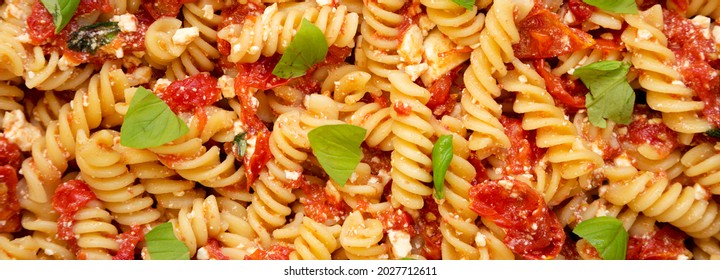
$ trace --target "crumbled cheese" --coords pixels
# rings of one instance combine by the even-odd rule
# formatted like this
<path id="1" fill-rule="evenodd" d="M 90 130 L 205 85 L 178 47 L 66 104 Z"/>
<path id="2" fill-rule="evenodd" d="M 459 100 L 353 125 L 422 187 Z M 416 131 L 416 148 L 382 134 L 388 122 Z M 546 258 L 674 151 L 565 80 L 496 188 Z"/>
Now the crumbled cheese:
<path id="1" fill-rule="evenodd" d="M 204 248 L 206 247 L 202 247 L 197 250 L 196 258 L 199 260 L 209 260 L 210 258 L 209 252 Z"/>
<path id="2" fill-rule="evenodd" d="M 254 136 L 246 140 L 247 145 L 246 150 L 246 154 L 249 159 L 252 155 L 253 155 L 255 151 L 257 138 Z"/>
<path id="3" fill-rule="evenodd" d="M 706 39 L 710 39 L 710 31 L 711 19 L 707 17 L 700 15 L 699 15 L 692 18 L 692 22 L 695 26 L 699 27 L 701 32 Z"/>
<path id="4" fill-rule="evenodd" d="M 332 5 L 334 1 L 332 0 L 316 0 L 317 5 L 320 6 L 327 6 Z"/>
<path id="5" fill-rule="evenodd" d="M 712 196 L 711 195 L 704 187 L 699 184 L 696 183 L 693 188 L 694 188 L 695 193 L 694 191 L 695 196 L 694 196 L 696 200 L 706 200 L 710 198 Z"/>
<path id="6" fill-rule="evenodd" d="M 520 75 L 518 78 L 518 80 L 522 83 L 526 83 L 528 82 L 528 78 L 524 75 Z"/>
<path id="7" fill-rule="evenodd" d="M 16 38 L 17 40 L 22 43 L 29 43 L 31 42 L 29 36 L 30 35 L 26 32 L 16 36 Z"/>
<path id="8" fill-rule="evenodd" d="M 475 237 L 475 242 L 478 247 L 485 247 L 487 244 L 487 238 L 483 233 L 479 232 L 478 232 Z"/>
<path id="9" fill-rule="evenodd" d="M 42 137 L 42 133 L 40 129 L 27 122 L 23 113 L 20 109 L 7 112 L 3 115 L 2 125 L 4 136 L 11 142 L 19 146 L 22 151 L 30 151 L 35 140 L 36 140 Z"/>
<path id="10" fill-rule="evenodd" d="M 176 31 L 172 37 L 172 42 L 177 45 L 187 45 L 191 43 L 194 39 L 199 37 L 199 31 L 198 27 L 189 27 L 185 28 L 181 28 Z"/>
<path id="11" fill-rule="evenodd" d="M 61 71 L 65 71 L 69 69 L 71 67 L 77 65 L 71 65 L 74 64 L 65 57 L 67 56 L 62 56 L 58 61 L 58 69 Z"/>
<path id="12" fill-rule="evenodd" d="M 137 30 L 137 19 L 133 14 L 127 13 L 126 14 L 120 15 L 116 15 L 111 18 L 111 21 L 117 22 L 121 32 L 126 32 L 124 33 L 132 32 L 136 32 Z"/>
<path id="13" fill-rule="evenodd" d="M 152 92 L 157 92 L 161 91 L 171 84 L 171 81 L 167 79 L 163 78 L 159 78 L 155 83 L 152 90 L 154 91 Z"/>
<path id="14" fill-rule="evenodd" d="M 25 19 L 29 17 L 29 13 L 27 13 L 10 2 L 6 7 L 6 8 L 3 14 L 3 18 L 7 19 L 13 17 L 19 19 Z"/>
<path id="15" fill-rule="evenodd" d="M 203 18 L 210 20 L 212 20 L 214 15 L 214 10 L 212 6 L 213 5 L 204 5 L 202 9 L 203 13 Z"/>
<path id="16" fill-rule="evenodd" d="M 145 66 L 137 68 L 132 72 L 125 75 L 128 81 L 128 85 L 132 87 L 133 86 L 149 83 L 151 78 L 152 78 L 152 69 L 148 66 Z"/>
<path id="17" fill-rule="evenodd" d="M 404 231 L 392 230 L 388 230 L 388 237 L 390 241 L 393 253 L 398 258 L 402 258 L 408 256 L 412 249 L 410 241 L 410 235 Z"/>
<path id="18" fill-rule="evenodd" d="M 423 50 L 420 46 L 422 46 L 423 42 L 423 37 L 420 28 L 416 25 L 412 25 L 404 34 L 401 41 L 397 52 L 400 57 L 400 61 L 409 64 L 417 64 L 422 62 L 422 58 Z"/>
<path id="19" fill-rule="evenodd" d="M 233 134 L 235 135 L 245 132 L 245 125 L 241 119 L 238 119 L 233 122 Z"/>
<path id="20" fill-rule="evenodd" d="M 419 18 L 418 21 L 418 25 L 421 30 L 423 37 L 426 37 L 429 33 L 436 25 L 426 14 L 422 14 Z"/>
<path id="21" fill-rule="evenodd" d="M 229 76 L 226 75 L 222 75 L 218 80 L 218 86 L 220 89 L 224 98 L 233 98 L 236 96 L 234 88 L 234 79 Z"/>
<path id="22" fill-rule="evenodd" d="M 649 31 L 645 29 L 638 29 L 637 32 L 637 38 L 643 40 L 648 40 L 653 37 L 652 33 Z"/>
<path id="23" fill-rule="evenodd" d="M 290 180 L 294 180 L 292 181 L 299 179 L 301 173 L 296 171 L 290 171 L 286 170 L 285 173 L 285 177 Z"/>
<path id="24" fill-rule="evenodd" d="M 457 50 L 460 48 L 446 36 L 442 34 L 438 29 L 433 29 L 423 42 L 423 46 L 421 51 L 424 51 L 424 58 L 429 68 L 421 76 L 422 82 L 427 85 L 431 84 L 440 77 L 458 66 L 462 64 L 470 58 L 470 53 Z"/>
<path id="25" fill-rule="evenodd" d="M 625 166 L 627 167 L 632 166 L 632 162 L 631 160 L 626 153 L 623 152 L 623 153 L 614 159 L 614 162 L 616 166 Z"/>
<path id="26" fill-rule="evenodd" d="M 569 25 L 575 22 L 576 20 L 576 19 L 573 13 L 569 11 L 567 11 L 564 16 L 562 22 L 566 24 L 567 25 Z"/>
<path id="27" fill-rule="evenodd" d="M 716 44 L 720 44 L 720 25 L 717 25 L 713 27 L 712 32 L 713 38 Z"/>
<path id="28" fill-rule="evenodd" d="M 678 80 L 673 80 L 671 83 L 671 84 L 681 86 L 685 86 L 685 85 L 682 81 Z"/>
<path id="29" fill-rule="evenodd" d="M 277 3 L 274 3 L 274 4 L 266 8 L 262 15 L 261 16 L 261 22 L 263 29 L 263 41 L 267 41 L 271 32 L 273 27 L 271 26 L 270 22 L 272 18 L 278 11 L 278 7 Z"/>
<path id="30" fill-rule="evenodd" d="M 398 67 L 402 70 L 409 75 L 412 81 L 414 81 L 418 79 L 421 75 L 427 71 L 428 67 L 429 66 L 425 63 L 419 63 L 421 64 L 408 65 L 404 67 Z"/>
<path id="31" fill-rule="evenodd" d="M 117 48 L 115 52 L 116 57 L 119 58 L 123 58 L 124 56 L 124 52 L 122 48 Z"/>

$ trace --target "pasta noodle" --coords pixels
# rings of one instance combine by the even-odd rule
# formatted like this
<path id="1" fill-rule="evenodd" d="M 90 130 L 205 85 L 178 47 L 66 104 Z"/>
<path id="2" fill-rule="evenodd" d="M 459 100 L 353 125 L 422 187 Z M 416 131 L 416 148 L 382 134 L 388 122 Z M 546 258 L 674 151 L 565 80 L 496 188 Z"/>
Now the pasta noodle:
<path id="1" fill-rule="evenodd" d="M 603 254 L 573 230 L 597 216 L 615 218 L 629 234 L 628 259 L 658 258 L 642 246 L 668 245 L 666 259 L 720 259 L 720 131 L 718 58 L 720 54 L 720 1 L 638 1 L 639 14 L 617 13 L 579 1 L 486 0 L 469 1 L 431 0 L 339 0 L 335 1 L 223 0 L 170 1 L 82 0 L 66 26 L 58 33 L 43 0 L 7 0 L 0 6 L 0 260 L 160 259 L 141 237 L 162 224 L 171 227 L 175 238 L 187 246 L 189 259 L 383 260 L 404 259 L 431 260 L 600 259 Z M 308 41 L 315 37 L 329 48 L 307 49 Z M 126 136 L 134 130 L 154 136 L 139 135 L 135 144 Z M 635 99 L 618 100 L 620 86 Z M 353 128 L 352 133 L 325 134 L 321 128 L 337 131 Z M 165 137 L 174 139 L 151 145 L 142 145 Z M 305 20 L 318 28 L 300 28 Z"/>

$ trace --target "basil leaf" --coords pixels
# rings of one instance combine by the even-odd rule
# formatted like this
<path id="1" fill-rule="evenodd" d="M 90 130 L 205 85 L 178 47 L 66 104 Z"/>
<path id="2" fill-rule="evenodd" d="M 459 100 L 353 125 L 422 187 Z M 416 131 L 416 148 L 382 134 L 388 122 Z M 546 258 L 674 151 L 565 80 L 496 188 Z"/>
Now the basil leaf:
<path id="1" fill-rule="evenodd" d="M 468 10 L 472 10 L 475 3 L 475 1 L 473 0 L 452 0 L 453 2 L 462 7 L 467 9 Z"/>
<path id="2" fill-rule="evenodd" d="M 306 71 L 315 64 L 325 59 L 328 49 L 327 42 L 324 35 L 320 29 L 307 20 L 303 19 L 299 29 L 272 72 L 275 75 L 281 78 L 288 79 L 305 75 Z"/>
<path id="3" fill-rule="evenodd" d="M 111 42 L 121 30 L 117 22 L 101 22 L 92 25 L 84 26 L 72 33 L 70 38 L 67 43 L 69 49 L 80 52 L 87 52 L 93 54 L 101 47 Z"/>
<path id="4" fill-rule="evenodd" d="M 720 128 L 714 128 L 716 129 L 711 129 L 707 131 L 706 132 L 707 135 L 716 138 L 720 138 Z"/>
<path id="5" fill-rule="evenodd" d="M 444 199 L 444 179 L 448 168 L 454 155 L 453 150 L 452 135 L 441 135 L 434 145 L 432 152 L 433 179 L 435 190 L 435 197 L 438 199 Z"/>
<path id="6" fill-rule="evenodd" d="M 173 231 L 173 227 L 170 222 L 166 222 L 155 227 L 145 235 L 145 239 L 150 257 L 153 260 L 189 260 L 189 249 L 184 243 L 176 238 Z"/>
<path id="7" fill-rule="evenodd" d="M 167 104 L 150 91 L 140 86 L 137 90 L 130 104 L 121 128 L 121 134 L 120 143 L 125 146 L 135 148 L 142 148 L 155 147 L 166 143 L 176 139 L 190 131 L 184 121 L 174 114 Z"/>
<path id="8" fill-rule="evenodd" d="M 327 125 L 318 127 L 310 131 L 308 135 L 311 147 L 318 160 L 322 167 L 332 179 L 342 187 L 354 171 L 363 156 L 360 146 L 366 133 L 366 129 L 357 126 L 346 124 L 339 124 L 337 125 Z"/>
<path id="9" fill-rule="evenodd" d="M 573 75 L 580 77 L 581 81 L 591 90 L 586 96 L 586 105 L 590 122 L 597 127 L 605 128 L 607 124 L 605 119 L 609 119 L 622 124 L 629 124 L 631 120 L 635 99 L 635 94 L 632 88 L 627 81 L 626 77 L 630 67 L 628 63 L 617 61 L 601 61 L 578 68 L 574 71 Z"/>
<path id="10" fill-rule="evenodd" d="M 582 222 L 576 226 L 573 232 L 582 238 L 586 239 L 600 254 L 603 259 L 608 260 L 625 260 L 627 247 L 629 237 L 621 221 L 615 218 L 606 216 L 592 218 Z"/>
<path id="11" fill-rule="evenodd" d="M 237 149 L 238 156 L 241 158 L 244 157 L 247 147 L 246 134 L 247 133 L 243 132 L 238 134 L 234 137 L 234 142 Z"/>
<path id="12" fill-rule="evenodd" d="M 41 0 L 41 2 L 51 15 L 55 26 L 55 34 L 58 34 L 69 22 L 71 20 L 79 5 L 80 0 Z"/>
<path id="13" fill-rule="evenodd" d="M 618 13 L 629 14 L 638 14 L 638 9 L 635 0 L 583 0 L 585 3 L 607 11 Z"/>

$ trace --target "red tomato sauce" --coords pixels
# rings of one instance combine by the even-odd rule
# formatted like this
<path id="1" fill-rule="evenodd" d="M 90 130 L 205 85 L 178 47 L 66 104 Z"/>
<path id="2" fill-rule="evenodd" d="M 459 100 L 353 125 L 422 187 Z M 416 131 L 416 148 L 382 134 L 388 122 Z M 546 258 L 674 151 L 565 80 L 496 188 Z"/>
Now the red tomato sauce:
<path id="1" fill-rule="evenodd" d="M 633 121 L 627 126 L 628 130 L 627 134 L 620 136 L 619 140 L 625 143 L 628 143 L 636 147 L 642 144 L 649 144 L 663 157 L 668 155 L 677 148 L 682 147 L 677 139 L 677 133 L 665 125 L 661 120 L 661 116 L 657 113 L 650 110 L 645 106 L 636 106 L 636 114 L 634 114 Z"/>
<path id="2" fill-rule="evenodd" d="M 432 110 L 434 115 L 439 118 L 452 112 L 457 102 L 457 94 L 450 95 L 450 90 L 454 80 L 457 78 L 460 68 L 458 67 L 444 74 L 429 86 L 428 90 L 432 94 L 429 100 L 426 104 L 427 107 Z"/>
<path id="3" fill-rule="evenodd" d="M 531 173 L 533 168 L 544 154 L 544 150 L 536 146 L 535 139 L 535 131 L 527 131 L 522 128 L 522 120 L 505 116 L 501 116 L 500 121 L 505 129 L 505 133 L 509 138 L 511 143 L 511 147 L 501 152 L 500 157 L 505 162 L 505 166 L 503 170 L 503 174 L 508 175 L 516 175 L 520 174 Z"/>
<path id="4" fill-rule="evenodd" d="M 73 231 L 74 219 L 75 214 L 83 207 L 96 198 L 95 194 L 84 181 L 78 180 L 71 180 L 59 185 L 52 197 L 52 201 L 53 209 L 58 212 L 60 216 L 57 221 L 58 225 L 58 238 L 67 241 L 74 252 L 77 252 L 77 240 Z"/>
<path id="5" fill-rule="evenodd" d="M 20 222 L 21 216 L 21 209 L 18 198 L 17 188 L 18 178 L 16 169 L 8 165 L 0 166 L 0 233 L 10 233 L 19 231 L 21 228 Z"/>
<path id="6" fill-rule="evenodd" d="M 280 245 L 273 245 L 267 250 L 262 249 L 258 249 L 250 255 L 245 256 L 245 260 L 289 260 L 289 256 L 294 250 L 286 246 Z"/>
<path id="7" fill-rule="evenodd" d="M 581 0 L 568 0 L 568 8 L 575 18 L 575 21 L 570 26 L 578 25 L 584 22 L 590 18 L 592 14 L 596 11 L 597 8 L 586 3 Z"/>
<path id="8" fill-rule="evenodd" d="M 706 119 L 716 127 L 720 126 L 720 76 L 717 69 L 713 68 L 711 58 L 715 52 L 715 42 L 710 38 L 705 38 L 702 33 L 701 29 L 690 20 L 685 18 L 677 13 L 666 10 L 663 13 L 665 28 L 662 30 L 668 39 L 668 48 L 674 52 L 676 56 L 676 66 L 681 75 L 685 84 L 696 92 L 705 105 L 703 109 L 703 113 Z"/>
<path id="9" fill-rule="evenodd" d="M 222 249 L 218 240 L 214 239 L 208 239 L 208 244 L 203 247 L 207 250 L 208 254 L 209 252 L 210 259 L 219 260 L 229 260 L 229 257 L 225 256 L 222 252 Z"/>
<path id="10" fill-rule="evenodd" d="M 237 4 L 222 10 L 221 15 L 222 20 L 216 30 L 220 30 L 225 27 L 232 24 L 242 24 L 247 16 L 253 17 L 260 16 L 265 9 L 264 5 L 256 1 L 251 0 L 246 4 Z M 230 47 L 230 43 L 217 37 L 218 47 L 218 51 L 225 56 L 229 55 L 231 51 Z"/>
<path id="11" fill-rule="evenodd" d="M 585 96 L 589 91 L 580 80 L 570 80 L 565 76 L 559 77 L 550 72 L 549 66 L 545 63 L 544 59 L 533 60 L 533 65 L 536 70 L 542 77 L 545 81 L 548 93 L 550 93 L 556 101 L 565 107 L 573 110 L 585 108 Z"/>
<path id="12" fill-rule="evenodd" d="M 555 214 L 548 208 L 541 195 L 526 184 L 511 177 L 506 177 L 496 181 L 486 181 L 472 187 L 469 191 L 469 195 L 471 203 L 470 208 L 479 215 L 492 221 L 507 232 L 503 241 L 514 253 L 526 259 L 551 259 L 556 257 L 562 249 L 565 239 L 565 234 L 562 225 Z"/>
<path id="13" fill-rule="evenodd" d="M 339 222 L 343 222 L 347 215 L 352 209 L 340 198 L 328 193 L 323 185 L 315 184 L 305 181 L 305 183 L 300 185 L 300 188 L 304 195 L 305 196 L 299 200 L 304 206 L 305 215 L 320 223 L 323 223 L 330 219 Z"/>
<path id="14" fill-rule="evenodd" d="M 376 214 L 376 218 L 382 223 L 385 232 L 392 230 L 403 231 L 409 233 L 412 237 L 417 235 L 415 228 L 415 222 L 413 218 L 410 214 L 405 211 L 401 209 L 388 209 L 383 211 Z"/>
<path id="15" fill-rule="evenodd" d="M 171 109 L 174 113 L 185 112 L 193 112 L 199 108 L 213 104 L 221 98 L 220 90 L 217 85 L 217 78 L 213 77 L 209 73 L 203 72 L 181 80 L 174 81 L 169 85 L 160 91 L 158 95 Z"/>
<path id="16" fill-rule="evenodd" d="M 626 259 L 633 260 L 676 260 L 682 256 L 691 256 L 690 252 L 685 246 L 684 241 L 687 237 L 684 233 L 668 225 L 664 225 L 661 229 L 654 232 L 648 236 L 632 236 L 629 238 Z"/>
<path id="17" fill-rule="evenodd" d="M 135 259 L 135 249 L 138 243 L 144 240 L 144 234 L 141 225 L 132 225 L 130 230 L 121 234 L 116 237 L 116 241 L 117 241 L 119 245 L 119 249 L 113 257 L 113 260 L 131 260 Z"/>
<path id="18" fill-rule="evenodd" d="M 569 27 L 561 22 L 558 15 L 543 8 L 536 6 L 532 12 L 524 19 L 518 23 L 518 30 L 520 34 L 520 41 L 516 44 L 512 46 L 516 57 L 523 59 L 532 59 L 549 58 L 570 53 L 593 46 L 595 43 L 592 36 L 578 29 Z"/>
<path id="19" fill-rule="evenodd" d="M 420 215 L 417 220 L 417 226 L 419 233 L 423 241 L 423 246 L 421 246 L 421 253 L 427 260 L 437 260 L 442 259 L 442 253 L 441 248 L 443 237 L 439 228 L 441 216 L 439 212 L 438 206 L 434 199 L 430 196 L 424 197 L 424 205 L 422 209 L 420 209 Z"/>

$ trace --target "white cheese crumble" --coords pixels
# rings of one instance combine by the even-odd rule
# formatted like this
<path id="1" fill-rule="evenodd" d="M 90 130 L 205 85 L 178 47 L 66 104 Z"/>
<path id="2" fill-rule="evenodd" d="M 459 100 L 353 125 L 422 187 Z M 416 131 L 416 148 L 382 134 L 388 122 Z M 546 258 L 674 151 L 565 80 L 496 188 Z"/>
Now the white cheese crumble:
<path id="1" fill-rule="evenodd" d="M 416 25 L 412 25 L 405 33 L 402 39 L 399 47 L 397 52 L 400 56 L 400 61 L 409 64 L 419 64 L 422 60 L 423 48 L 419 47 L 423 45 L 423 37 L 420 28 Z"/>
<path id="2" fill-rule="evenodd" d="M 171 81 L 167 79 L 163 78 L 161 78 L 157 80 L 154 85 L 152 91 L 155 92 L 161 91 L 171 84 Z"/>
<path id="3" fill-rule="evenodd" d="M 696 16 L 691 20 L 694 25 L 700 28 L 700 30 L 705 38 L 708 39 L 710 38 L 710 31 L 711 19 L 707 17 L 701 15 L 697 15 L 699 16 Z"/>
<path id="4" fill-rule="evenodd" d="M 388 230 L 388 237 L 390 241 L 393 253 L 398 258 L 402 258 L 408 256 L 412 249 L 410 241 L 410 235 L 404 231 L 392 230 Z"/>
<path id="5" fill-rule="evenodd" d="M 487 238 L 483 233 L 479 232 L 476 235 L 474 240 L 475 240 L 476 245 L 480 247 L 485 247 L 487 244 L 486 238 L 487 240 Z"/>
<path id="6" fill-rule="evenodd" d="M 318 5 L 319 6 L 328 6 L 333 4 L 333 0 L 316 0 L 316 2 Z"/>
<path id="7" fill-rule="evenodd" d="M 191 43 L 194 39 L 199 37 L 199 31 L 198 27 L 189 27 L 185 28 L 181 28 L 176 31 L 172 37 L 172 42 L 177 45 L 187 45 Z"/>
<path id="8" fill-rule="evenodd" d="M 652 33 L 649 31 L 645 29 L 638 29 L 637 32 L 637 38 L 643 40 L 648 40 L 653 37 Z"/>
<path id="9" fill-rule="evenodd" d="M 203 18 L 210 20 L 212 20 L 214 15 L 214 10 L 212 6 L 213 5 L 204 5 L 202 9 L 203 13 Z"/>
<path id="10" fill-rule="evenodd" d="M 696 183 L 693 188 L 694 188 L 694 196 L 696 200 L 706 200 L 710 198 L 712 196 L 711 195 L 704 187 L 699 184 Z"/>
<path id="11" fill-rule="evenodd" d="M 209 260 L 210 258 L 209 252 L 204 248 L 206 247 L 202 247 L 197 250 L 196 257 L 199 260 Z"/>
<path id="12" fill-rule="evenodd" d="M 126 32 L 124 33 L 132 32 L 136 32 L 137 30 L 137 19 L 133 14 L 127 13 L 126 14 L 120 15 L 116 15 L 111 18 L 111 21 L 117 22 L 121 32 Z"/>
<path id="13" fill-rule="evenodd" d="M 30 151 L 35 140 L 39 139 L 43 135 L 40 129 L 27 122 L 22 111 L 18 109 L 8 112 L 7 111 L 3 117 L 2 126 L 4 132 L 4 136 L 11 142 L 17 144 L 22 151 Z"/>
<path id="14" fill-rule="evenodd" d="M 285 177 L 290 180 L 294 180 L 292 181 L 299 179 L 301 173 L 296 171 L 290 171 L 286 170 L 285 173 Z"/>
<path id="15" fill-rule="evenodd" d="M 224 98 L 233 98 L 237 95 L 236 94 L 234 90 L 234 78 L 231 77 L 226 75 L 222 75 L 218 80 L 218 87 L 219 87 Z"/>

